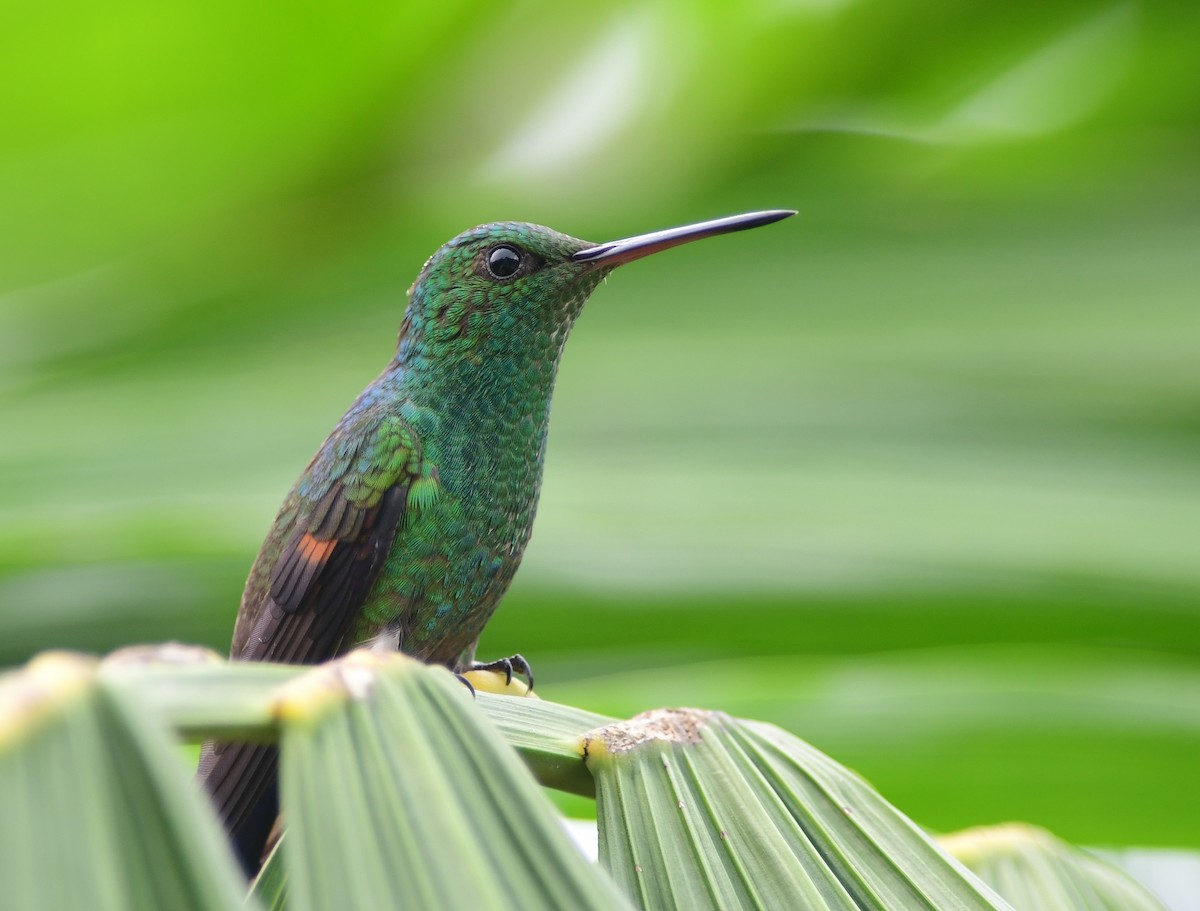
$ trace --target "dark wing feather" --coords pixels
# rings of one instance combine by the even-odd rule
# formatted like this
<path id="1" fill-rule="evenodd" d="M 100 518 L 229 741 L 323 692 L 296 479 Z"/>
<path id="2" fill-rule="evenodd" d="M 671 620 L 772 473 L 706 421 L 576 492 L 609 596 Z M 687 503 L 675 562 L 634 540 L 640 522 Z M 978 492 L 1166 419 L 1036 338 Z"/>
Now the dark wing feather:
<path id="1" fill-rule="evenodd" d="M 352 537 L 322 539 L 305 527 L 294 528 L 272 570 L 264 599 L 251 629 L 232 656 L 240 660 L 269 661 L 288 663 L 317 663 L 338 654 L 394 540 L 405 507 L 407 484 L 389 487 L 378 503 L 367 509 L 353 507 L 350 511 L 361 514 L 346 526 Z"/>
<path id="2" fill-rule="evenodd" d="M 318 454 L 283 507 L 251 573 L 239 615 L 232 655 L 234 659 L 291 663 L 318 663 L 342 652 L 360 610 L 392 546 L 406 506 L 408 488 L 419 470 L 414 435 L 391 418 L 367 427 L 340 425 Z M 266 745 L 207 742 L 202 749 L 199 773 L 248 873 L 256 869 L 278 806 L 275 785 L 277 750 Z M 395 471 L 375 471 L 368 479 L 349 470 L 364 463 L 394 466 Z M 325 487 L 319 499 L 307 499 L 302 492 L 318 484 Z M 338 445 L 357 430 L 359 446 Z"/>

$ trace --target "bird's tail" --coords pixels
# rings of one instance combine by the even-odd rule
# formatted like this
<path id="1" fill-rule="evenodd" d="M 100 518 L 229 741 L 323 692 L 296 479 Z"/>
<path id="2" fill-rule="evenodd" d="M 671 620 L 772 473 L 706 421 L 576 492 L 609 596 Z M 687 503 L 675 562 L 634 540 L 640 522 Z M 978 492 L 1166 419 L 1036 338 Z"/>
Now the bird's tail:
<path id="1" fill-rule="evenodd" d="M 219 742 L 210 740 L 204 743 L 201 751 L 197 777 L 210 796 L 229 837 L 232 848 L 247 877 L 252 879 L 260 868 L 266 843 L 278 814 L 278 787 L 277 783 L 278 749 L 269 745 L 238 742 Z"/>

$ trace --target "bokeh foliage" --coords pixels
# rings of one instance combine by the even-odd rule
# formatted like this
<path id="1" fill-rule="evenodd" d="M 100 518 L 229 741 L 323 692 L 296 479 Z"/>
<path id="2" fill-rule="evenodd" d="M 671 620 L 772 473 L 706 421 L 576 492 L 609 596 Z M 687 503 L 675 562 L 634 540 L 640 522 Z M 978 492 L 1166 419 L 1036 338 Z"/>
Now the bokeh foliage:
<path id="1" fill-rule="evenodd" d="M 389 356 L 407 285 L 437 244 L 478 221 L 525 218 L 598 240 L 756 207 L 795 206 L 802 215 L 780 226 L 682 249 L 620 272 L 595 297 L 570 344 L 561 376 L 541 511 L 524 569 L 485 640 L 485 653 L 529 655 L 547 696 L 620 716 L 675 700 L 779 722 L 864 773 L 912 817 L 942 830 L 1019 816 L 1080 842 L 1200 845 L 1200 795 L 1181 784 L 1200 758 L 1200 472 L 1196 457 L 1200 395 L 1200 169 L 1200 8 L 1188 3 L 1022 2 L 992 6 L 844 0 L 571 8 L 552 4 L 155 5 L 142 0 L 90 4 L 9 9 L 0 42 L 0 409 L 0 660 L 12 664 L 43 648 L 179 638 L 225 646 L 245 571 L 285 490 L 349 401 Z"/>

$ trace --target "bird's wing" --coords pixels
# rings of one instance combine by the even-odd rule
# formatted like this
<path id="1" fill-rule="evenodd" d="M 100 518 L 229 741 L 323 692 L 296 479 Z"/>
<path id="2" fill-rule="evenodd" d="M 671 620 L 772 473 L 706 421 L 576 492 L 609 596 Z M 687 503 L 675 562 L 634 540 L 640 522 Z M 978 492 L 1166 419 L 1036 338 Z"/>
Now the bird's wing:
<path id="1" fill-rule="evenodd" d="M 250 574 L 236 626 L 231 657 L 235 659 L 315 664 L 342 652 L 360 609 L 385 560 L 404 517 L 411 489 L 432 470 L 423 466 L 418 438 L 407 424 L 393 415 L 348 415 L 321 448 L 285 502 Z M 275 772 L 278 752 L 265 744 L 208 742 L 202 748 L 199 773 L 245 867 L 254 870 L 276 812 Z"/>
<path id="2" fill-rule="evenodd" d="M 315 664 L 342 651 L 354 621 L 392 545 L 407 506 L 410 488 L 422 475 L 419 441 L 409 425 L 393 415 L 375 418 L 368 414 L 342 423 L 321 448 L 289 496 L 250 574 L 237 623 L 231 653 L 233 659 Z"/>

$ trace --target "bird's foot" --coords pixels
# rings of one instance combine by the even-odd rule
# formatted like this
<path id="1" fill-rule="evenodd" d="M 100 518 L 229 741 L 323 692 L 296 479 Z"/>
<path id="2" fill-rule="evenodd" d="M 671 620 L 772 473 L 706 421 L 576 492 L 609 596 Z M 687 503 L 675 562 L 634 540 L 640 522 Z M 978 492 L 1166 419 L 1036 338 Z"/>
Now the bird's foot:
<path id="1" fill-rule="evenodd" d="M 454 675 L 457 680 L 468 690 L 473 700 L 476 696 L 476 688 L 468 677 L 464 674 L 459 673 Z"/>
<path id="2" fill-rule="evenodd" d="M 505 675 L 505 686 L 510 685 L 514 674 L 525 677 L 527 682 L 528 690 L 532 691 L 534 687 L 534 679 L 531 667 L 526 659 L 519 653 L 514 655 L 487 663 L 473 662 L 471 670 L 476 671 L 503 671 Z"/>
<path id="3" fill-rule="evenodd" d="M 474 662 L 466 673 L 476 688 L 491 692 L 497 692 L 512 695 L 527 695 L 533 692 L 534 680 L 532 671 L 524 656 L 517 654 L 512 656 L 486 663 Z M 527 684 L 519 680 L 514 681 L 514 675 L 525 678 Z M 503 683 L 499 680 L 503 674 Z"/>

